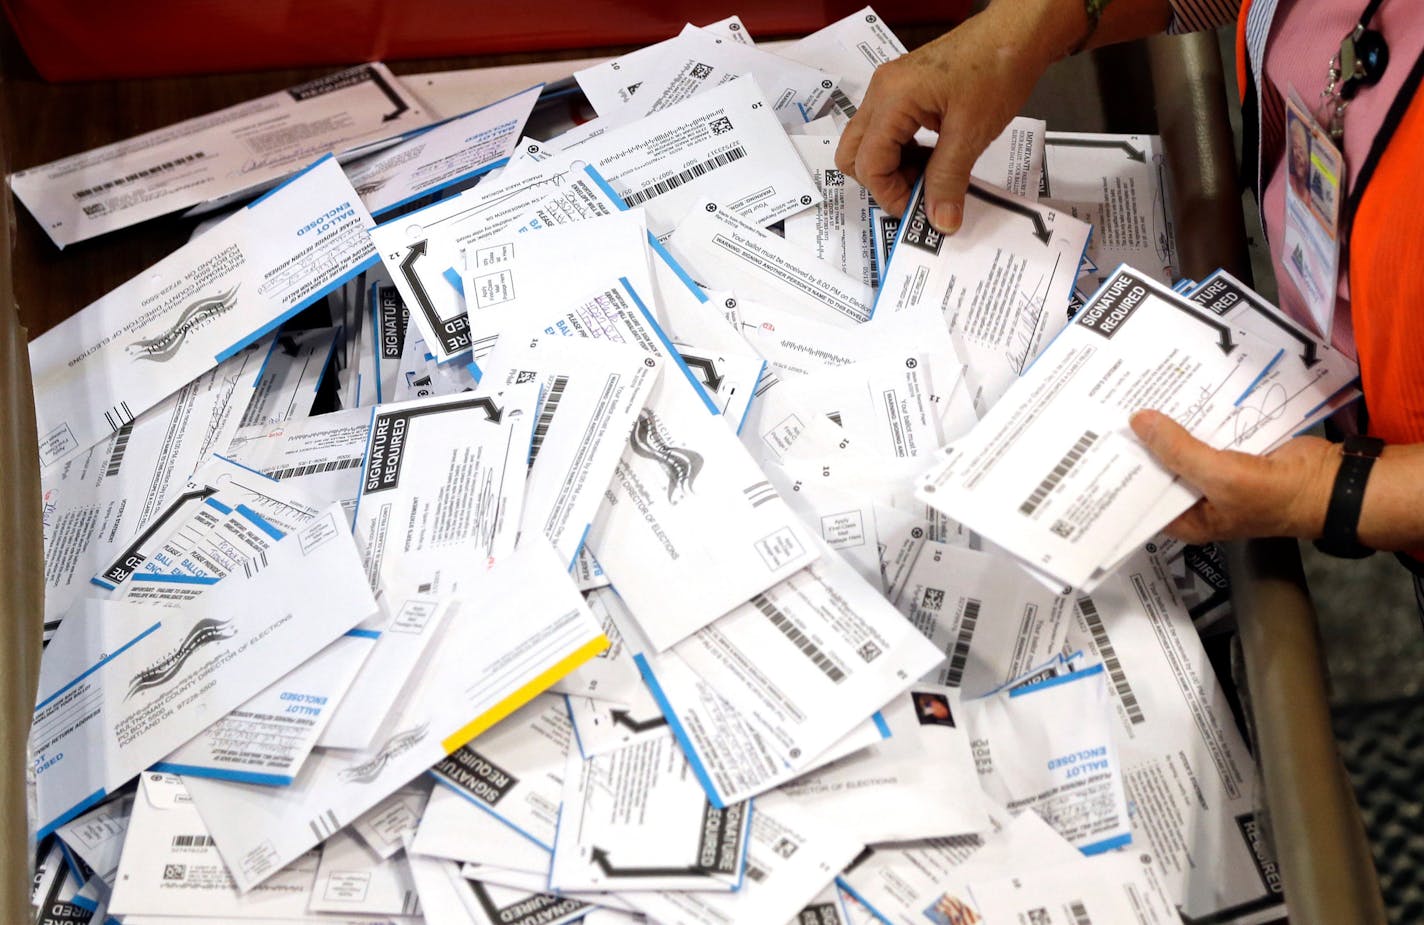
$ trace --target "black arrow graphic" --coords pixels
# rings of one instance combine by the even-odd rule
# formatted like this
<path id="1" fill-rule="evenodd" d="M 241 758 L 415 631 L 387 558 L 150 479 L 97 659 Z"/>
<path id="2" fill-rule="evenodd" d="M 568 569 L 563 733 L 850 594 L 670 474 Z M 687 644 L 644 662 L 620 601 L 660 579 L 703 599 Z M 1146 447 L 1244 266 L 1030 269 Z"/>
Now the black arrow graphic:
<path id="1" fill-rule="evenodd" d="M 1047 226 L 1041 214 L 1036 210 L 1026 205 L 998 195 L 975 185 L 971 184 L 967 190 L 968 194 L 994 205 L 1029 218 L 1034 223 L 1035 229 L 1034 235 L 1046 246 L 1050 241 L 1052 232 Z"/>
<path id="2" fill-rule="evenodd" d="M 1244 297 L 1247 304 L 1252 310 L 1302 344 L 1303 348 L 1300 358 L 1307 370 L 1320 362 L 1317 350 L 1318 345 L 1315 340 L 1305 333 L 1300 331 L 1283 318 L 1279 317 L 1271 307 L 1259 304 L 1248 297 Z"/>
<path id="3" fill-rule="evenodd" d="M 591 859 L 607 877 L 627 877 L 708 876 L 707 872 L 693 867 L 636 867 L 624 868 L 616 866 L 611 862 L 607 851 L 595 846 L 591 852 Z"/>
<path id="4" fill-rule="evenodd" d="M 572 914 L 580 909 L 587 908 L 588 904 L 571 898 L 541 893 L 522 898 L 513 905 L 502 909 L 496 904 L 482 883 L 475 881 L 466 881 L 490 922 L 509 922 L 517 925 L 550 920 Z M 517 906 L 520 912 L 514 917 L 507 917 L 509 912 Z M 553 909 L 561 910 L 554 917 L 543 914 Z"/>
<path id="5" fill-rule="evenodd" d="M 1218 345 L 1225 355 L 1230 355 L 1238 345 L 1232 340 L 1230 327 L 1213 319 L 1203 315 L 1188 304 L 1174 298 L 1168 300 L 1172 305 L 1202 323 L 1217 330 L 1219 337 Z"/>
<path id="6" fill-rule="evenodd" d="M 415 269 L 416 262 L 427 253 L 428 241 L 422 240 L 409 247 L 399 266 L 401 274 L 411 289 L 416 305 L 425 316 L 431 330 L 437 332 L 447 353 L 452 354 L 469 345 L 469 324 L 467 316 L 460 316 L 447 323 L 440 321 L 428 293 Z"/>
<path id="7" fill-rule="evenodd" d="M 725 377 L 718 375 L 714 362 L 709 358 L 680 354 L 685 363 L 689 367 L 701 370 L 703 374 L 702 380 L 708 389 L 714 392 L 718 391 Z"/>
<path id="8" fill-rule="evenodd" d="M 382 122 L 389 122 L 398 118 L 410 108 L 403 98 L 389 85 L 375 68 L 368 68 L 367 73 L 371 79 L 396 108 L 382 117 Z"/>
<path id="9" fill-rule="evenodd" d="M 205 486 L 201 489 L 183 493 L 148 524 L 146 528 L 103 574 L 104 578 L 117 584 L 126 580 L 146 558 L 138 550 L 168 522 L 193 501 L 199 503 L 217 493 L 217 489 L 211 486 Z"/>
<path id="10" fill-rule="evenodd" d="M 483 408 L 488 422 L 499 423 L 502 418 L 502 410 L 488 397 L 477 397 L 442 404 L 422 406 L 403 411 L 391 412 L 381 415 L 382 419 L 395 419 L 399 418 L 408 420 L 427 415 L 438 414 L 465 408 Z"/>
<path id="11" fill-rule="evenodd" d="M 1101 139 L 1073 139 L 1045 137 L 1045 145 L 1058 146 L 1094 148 L 1119 148 L 1125 151 L 1130 160 L 1145 163 L 1145 152 L 1134 147 L 1125 140 Z"/>
<path id="12" fill-rule="evenodd" d="M 495 405 L 492 399 L 485 397 L 479 397 L 460 404 L 470 407 L 480 407 L 485 410 L 487 422 L 500 423 L 502 416 L 502 409 Z"/>
<path id="13" fill-rule="evenodd" d="M 615 724 L 624 726 L 634 732 L 638 733 L 665 726 L 667 722 L 666 718 L 662 716 L 647 720 L 633 720 L 627 710 L 621 709 L 614 709 L 610 714 Z"/>

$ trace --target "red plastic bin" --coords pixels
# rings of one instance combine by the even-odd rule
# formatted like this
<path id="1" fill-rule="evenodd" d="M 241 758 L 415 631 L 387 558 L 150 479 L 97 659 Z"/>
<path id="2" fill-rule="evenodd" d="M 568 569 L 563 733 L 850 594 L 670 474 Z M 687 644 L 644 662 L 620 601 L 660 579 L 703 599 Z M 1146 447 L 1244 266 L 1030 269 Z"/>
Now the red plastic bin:
<path id="1" fill-rule="evenodd" d="M 451 0 L 146 0 L 126 3 L 112 0 L 0 0 L 22 45 L 38 72 L 50 82 L 257 70 L 271 68 L 645 43 L 673 35 L 687 21 L 707 23 L 738 12 L 754 36 L 790 35 L 810 32 L 865 6 L 864 0 L 759 0 L 739 7 L 664 0 L 566 2 L 542 0 L 498 4 Z M 873 6 L 891 25 L 957 21 L 967 14 L 971 0 L 946 0 L 932 5 L 895 0 Z"/>

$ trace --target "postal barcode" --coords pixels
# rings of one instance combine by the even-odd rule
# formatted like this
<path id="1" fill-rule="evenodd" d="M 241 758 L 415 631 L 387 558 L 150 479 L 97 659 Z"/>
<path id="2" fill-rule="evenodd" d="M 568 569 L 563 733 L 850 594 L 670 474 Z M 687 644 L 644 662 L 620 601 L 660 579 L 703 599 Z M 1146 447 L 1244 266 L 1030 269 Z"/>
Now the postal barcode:
<path id="1" fill-rule="evenodd" d="M 116 186 L 121 186 L 163 173 L 204 158 L 208 155 L 204 152 L 198 151 L 169 160 L 88 188 L 82 189 L 73 193 L 74 199 L 82 199 L 97 195 Z"/>
<path id="2" fill-rule="evenodd" d="M 308 464 L 300 466 L 274 470 L 268 470 L 265 474 L 274 479 L 279 481 L 286 478 L 337 471 L 359 467 L 363 461 L 360 457 L 355 457 Z"/>
<path id="3" fill-rule="evenodd" d="M 690 167 L 640 190 L 627 194 L 624 198 L 627 205 L 631 208 L 636 207 L 660 195 L 664 194 L 714 170 L 744 158 L 748 152 L 739 145 L 729 150 Z"/>
<path id="4" fill-rule="evenodd" d="M 207 835 L 175 835 L 172 839 L 172 848 L 200 848 L 213 846 L 214 843 L 211 837 Z"/>
<path id="5" fill-rule="evenodd" d="M 553 381 L 533 433 L 530 456 L 531 465 L 537 455 L 550 426 L 569 379 L 569 376 L 556 376 Z"/>
<path id="6" fill-rule="evenodd" d="M 129 442 L 133 427 L 132 422 L 122 427 L 117 433 L 113 449 L 105 474 L 105 478 L 111 478 L 119 473 L 127 446 Z"/>
<path id="7" fill-rule="evenodd" d="M 759 594 L 752 598 L 752 603 L 831 680 L 839 685 L 844 679 L 845 673 L 828 657 L 777 608 L 763 595 Z"/>
<path id="8" fill-rule="evenodd" d="M 1083 902 L 1079 901 L 1070 903 L 1069 910 L 1073 920 L 1073 925 L 1093 925 L 1092 921 Z"/>
<path id="9" fill-rule="evenodd" d="M 1094 431 L 1085 431 L 1066 454 L 1042 481 L 1029 497 L 1019 507 L 1020 512 L 1030 517 L 1038 508 L 1050 493 L 1072 469 L 1098 438 Z"/>
<path id="10" fill-rule="evenodd" d="M 1130 686 L 1093 601 L 1088 597 L 1083 597 L 1078 600 L 1078 606 L 1087 624 L 1113 684 L 1128 715 L 1130 722 L 1135 725 L 1145 722 L 1145 717 L 1141 709 L 1140 704 Z"/>
<path id="11" fill-rule="evenodd" d="M 976 599 L 967 599 L 964 607 L 957 639 L 951 654 L 945 682 L 949 686 L 959 686 L 961 682 L 974 633 L 980 613 L 982 602 Z"/>
<path id="12" fill-rule="evenodd" d="M 831 99 L 833 104 L 841 113 L 847 117 L 854 117 L 859 109 L 841 89 L 838 87 L 831 91 Z"/>

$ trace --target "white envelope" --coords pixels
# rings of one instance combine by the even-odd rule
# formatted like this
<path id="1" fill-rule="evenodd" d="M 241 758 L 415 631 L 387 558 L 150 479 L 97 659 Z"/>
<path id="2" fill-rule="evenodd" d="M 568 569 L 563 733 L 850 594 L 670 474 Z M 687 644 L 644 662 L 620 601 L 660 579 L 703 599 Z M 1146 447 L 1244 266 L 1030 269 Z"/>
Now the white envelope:
<path id="1" fill-rule="evenodd" d="M 905 218 L 901 221 L 874 306 L 877 319 L 922 306 L 939 307 L 976 385 L 975 406 L 982 412 L 995 403 L 1070 319 L 1069 298 L 1092 227 L 1065 214 L 978 182 L 971 182 L 965 203 L 964 224 L 952 237 L 938 234 L 927 221 L 922 180 L 913 190 Z"/>
<path id="2" fill-rule="evenodd" d="M 465 796 L 517 831 L 552 851 L 564 784 L 564 773 L 572 743 L 573 733 L 563 697 L 546 693 L 539 696 L 477 740 L 451 753 L 432 767 L 430 774 L 453 791 Z"/>
<path id="3" fill-rule="evenodd" d="M 904 841 L 980 832 L 990 829 L 990 802 L 980 790 L 971 743 L 959 710 L 959 692 L 951 688 L 920 684 L 893 699 L 880 712 L 891 734 L 886 739 L 781 786 L 775 793 L 816 817 L 838 820 L 838 828 L 863 844 Z M 759 813 L 766 801 L 757 801 Z"/>
<path id="4" fill-rule="evenodd" d="M 367 849 L 355 835 L 345 829 L 332 835 L 323 843 L 308 908 L 311 912 L 381 915 L 418 915 L 421 910 L 409 869 L 403 856 L 382 859 Z"/>
<path id="5" fill-rule="evenodd" d="M 742 218 L 734 208 L 703 197 L 689 209 L 667 243 L 672 253 L 700 282 L 713 288 L 736 290 L 740 295 L 781 305 L 804 316 L 829 323 L 852 324 L 869 320 L 875 296 L 868 285 L 818 260 L 814 253 L 800 248 Z"/>
<path id="6" fill-rule="evenodd" d="M 534 872 L 546 878 L 550 862 L 550 851 L 506 824 L 442 781 L 434 789 L 410 847 L 413 854 L 484 865 L 497 863 L 512 869 Z"/>
<path id="7" fill-rule="evenodd" d="M 334 159 L 326 158 L 39 337 L 30 343 L 42 466 L 49 468 L 87 449 L 215 365 L 224 361 L 378 260 L 367 234 L 373 223 Z"/>
<path id="8" fill-rule="evenodd" d="M 358 817 L 446 755 L 492 727 L 552 683 L 606 647 L 607 642 L 546 540 L 526 536 L 517 550 L 466 589 L 471 601 L 449 618 L 432 660 L 381 732 L 374 748 L 355 752 L 317 750 L 290 787 L 273 788 L 197 779 L 190 780 L 190 790 L 241 889 L 251 889 L 296 857 Z M 530 588 L 541 590 L 535 599 L 528 594 Z"/>
<path id="9" fill-rule="evenodd" d="M 773 794 L 757 801 L 749 835 L 745 879 L 740 889 L 732 893 L 704 891 L 626 892 L 626 901 L 654 921 L 668 925 L 719 925 L 730 922 L 785 922 L 794 920 L 800 910 L 833 881 L 836 872 L 852 861 L 864 846 L 855 833 L 836 823 L 834 814 L 820 814 Z"/>
<path id="10" fill-rule="evenodd" d="M 16 193 L 59 247 L 198 204 L 250 194 L 282 178 L 324 152 L 339 153 L 398 135 L 428 122 L 430 117 L 382 63 L 365 64 L 88 152 L 16 173 L 11 179 Z"/>
<path id="11" fill-rule="evenodd" d="M 586 760 L 575 751 L 569 757 L 564 779 L 564 793 L 549 882 L 558 891 L 601 890 L 627 891 L 673 889 L 733 890 L 740 884 L 752 813 L 750 803 L 738 803 L 724 809 L 713 808 L 672 734 L 665 735 Z M 655 827 L 643 824 L 645 819 L 657 819 Z"/>
<path id="12" fill-rule="evenodd" d="M 663 50 L 676 41 L 676 36 L 575 71 L 573 76 L 594 110 L 601 115 L 610 114 L 620 108 L 639 90 L 651 67 L 656 65 Z M 753 41 L 739 17 L 735 15 L 704 26 L 703 30 L 719 37 L 751 45 Z"/>
<path id="13" fill-rule="evenodd" d="M 599 114 L 623 124 L 634 117 L 651 115 L 743 75 L 749 75 L 765 92 L 773 110 L 783 125 L 800 125 L 817 116 L 828 101 L 836 84 L 836 76 L 825 72 L 820 65 L 803 64 L 735 41 L 725 39 L 688 24 L 676 39 L 661 46 L 655 59 L 644 69 L 638 95 L 613 112 Z"/>
<path id="14" fill-rule="evenodd" d="M 95 447 L 45 472 L 41 486 L 44 509 L 45 551 L 45 634 L 52 634 L 62 615 L 77 598 L 88 592 L 87 583 L 116 557 L 122 545 L 142 526 L 153 524 L 200 463 L 212 453 L 221 452 L 234 433 L 265 355 L 259 342 L 185 386 Z M 210 421 L 210 428 L 182 428 L 178 421 Z"/>
<path id="15" fill-rule="evenodd" d="M 375 611 L 375 602 L 363 577 L 354 543 L 330 509 L 279 547 L 271 564 L 253 577 L 235 576 L 180 610 L 157 611 L 124 602 L 85 601 L 72 614 L 72 629 L 58 631 L 43 660 L 31 744 L 36 761 L 39 830 L 42 836 L 75 816 L 297 666 Z M 316 598 L 301 592 L 314 574 L 330 587 Z"/>
<path id="16" fill-rule="evenodd" d="M 544 87 L 540 84 L 515 95 L 464 114 L 420 132 L 394 146 L 345 165 L 346 173 L 361 199 L 373 216 L 391 212 L 421 197 L 476 178 L 507 162 Z"/>

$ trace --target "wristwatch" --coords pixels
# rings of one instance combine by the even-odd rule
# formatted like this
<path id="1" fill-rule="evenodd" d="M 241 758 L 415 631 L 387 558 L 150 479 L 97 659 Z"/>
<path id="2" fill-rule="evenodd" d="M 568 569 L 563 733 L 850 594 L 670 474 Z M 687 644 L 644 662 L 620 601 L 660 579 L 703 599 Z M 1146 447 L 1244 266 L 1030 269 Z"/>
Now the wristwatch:
<path id="1" fill-rule="evenodd" d="M 1352 434 L 1345 439 L 1342 448 L 1342 461 L 1335 479 L 1322 535 L 1315 543 L 1316 548 L 1329 555 L 1341 558 L 1360 559 L 1372 555 L 1375 550 L 1360 543 L 1357 534 L 1367 479 L 1376 459 L 1382 454 L 1385 444 L 1382 439 Z"/>

